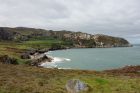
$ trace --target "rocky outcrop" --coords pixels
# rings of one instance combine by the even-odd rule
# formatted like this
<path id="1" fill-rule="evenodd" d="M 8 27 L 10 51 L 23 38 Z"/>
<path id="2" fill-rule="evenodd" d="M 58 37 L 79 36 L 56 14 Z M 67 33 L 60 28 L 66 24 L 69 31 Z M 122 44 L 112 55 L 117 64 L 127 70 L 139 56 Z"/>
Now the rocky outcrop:
<path id="1" fill-rule="evenodd" d="M 38 54 L 38 55 L 43 54 L 46 52 L 50 51 L 49 50 L 48 48 L 40 49 L 35 49 L 31 48 L 33 49 L 29 49 L 25 51 L 25 52 L 21 54 L 21 59 L 31 59 L 31 56 L 34 56 Z"/>
<path id="2" fill-rule="evenodd" d="M 0 56 L 0 63 L 7 64 L 16 64 L 14 65 L 18 64 L 17 59 L 9 57 L 8 55 L 4 55 Z"/>
<path id="3" fill-rule="evenodd" d="M 23 53 L 21 54 L 20 58 L 23 59 L 30 59 L 32 54 L 33 55 L 38 51 L 35 49 L 29 49 L 27 50 Z"/>
<path id="4" fill-rule="evenodd" d="M 86 92 L 90 91 L 90 87 L 88 85 L 81 81 L 77 79 L 71 79 L 73 80 L 69 80 L 66 84 L 66 88 L 68 92 L 69 93 L 88 93 Z"/>
<path id="5" fill-rule="evenodd" d="M 51 62 L 53 59 L 52 58 L 47 56 L 47 55 L 44 54 L 44 55 L 37 58 L 32 59 L 29 61 L 29 65 L 34 66 L 40 66 L 41 64 L 42 63 L 47 62 Z"/>
<path id="6" fill-rule="evenodd" d="M 53 59 L 52 58 L 47 56 L 45 53 L 48 52 L 49 49 L 47 48 L 43 49 L 31 49 L 27 50 L 23 53 L 21 55 L 21 59 L 27 59 L 29 60 L 25 63 L 30 65 L 33 66 L 39 66 L 41 63 L 46 62 L 51 62 Z"/>

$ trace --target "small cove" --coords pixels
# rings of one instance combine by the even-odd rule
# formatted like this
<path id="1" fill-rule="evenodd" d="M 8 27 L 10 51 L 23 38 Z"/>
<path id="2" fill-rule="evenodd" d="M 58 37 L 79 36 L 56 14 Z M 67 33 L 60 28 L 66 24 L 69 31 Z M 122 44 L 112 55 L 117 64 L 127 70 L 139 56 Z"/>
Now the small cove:
<path id="1" fill-rule="evenodd" d="M 49 66 L 53 67 L 54 66 L 58 68 L 67 69 L 74 69 L 91 70 L 96 70 L 100 71 L 102 70 L 118 68 L 123 67 L 127 65 L 140 65 L 140 46 L 136 46 L 132 47 L 127 47 L 109 48 L 91 48 L 73 49 L 63 50 L 51 51 L 46 54 L 53 57 L 54 57 L 55 61 L 54 59 L 53 62 L 46 65 L 43 66 Z"/>

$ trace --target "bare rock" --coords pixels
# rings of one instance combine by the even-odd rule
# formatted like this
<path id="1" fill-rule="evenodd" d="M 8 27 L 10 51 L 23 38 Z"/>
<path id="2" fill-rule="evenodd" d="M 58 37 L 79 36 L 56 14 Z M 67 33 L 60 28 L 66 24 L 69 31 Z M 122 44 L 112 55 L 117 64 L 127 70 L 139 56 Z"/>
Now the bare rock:
<path id="1" fill-rule="evenodd" d="M 69 80 L 66 85 L 66 90 L 67 88 L 68 93 L 87 93 L 90 89 L 90 87 L 88 85 L 81 81 L 77 79 L 71 79 L 73 80 Z"/>
<path id="2" fill-rule="evenodd" d="M 47 56 L 48 55 L 44 55 L 36 59 L 31 60 L 30 65 L 33 66 L 40 66 L 41 63 L 46 62 L 51 62 L 53 59 L 52 58 Z"/>

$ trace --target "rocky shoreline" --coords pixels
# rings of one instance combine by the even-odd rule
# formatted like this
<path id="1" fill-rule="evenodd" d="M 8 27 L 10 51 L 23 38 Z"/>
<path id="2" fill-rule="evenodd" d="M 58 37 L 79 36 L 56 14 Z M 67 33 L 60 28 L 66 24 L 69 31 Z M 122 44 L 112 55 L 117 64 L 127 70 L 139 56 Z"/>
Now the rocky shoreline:
<path id="1" fill-rule="evenodd" d="M 132 65 L 128 66 L 130 65 L 126 66 L 120 68 L 107 70 L 101 71 L 102 72 L 107 74 L 120 76 L 120 75 L 132 77 L 140 77 L 140 65 L 135 65 L 137 66 Z M 32 53 L 34 52 L 32 51 L 29 52 L 28 50 L 28 54 L 31 54 L 29 55 L 28 56 L 30 56 L 26 58 L 30 59 L 27 61 L 27 64 L 31 66 L 42 67 L 41 64 L 45 63 L 46 62 L 52 62 L 53 58 L 49 56 L 46 55 L 46 52 L 50 52 L 48 50 L 40 52 L 39 52 L 40 50 L 37 51 L 36 49 L 36 52 Z M 18 65 L 17 59 L 10 57 L 6 55 L 2 55 L 4 56 L 0 56 L 0 64 L 9 64 Z M 21 55 L 22 57 L 24 56 L 22 55 Z M 26 53 L 26 57 L 27 55 Z"/>
<path id="2" fill-rule="evenodd" d="M 130 65 L 122 67 L 120 68 L 107 70 L 101 71 L 98 72 L 104 73 L 109 75 L 124 76 L 129 76 L 131 78 L 132 76 L 132 78 L 136 77 L 140 77 L 140 65 L 131 65 L 129 66 Z M 30 66 L 42 67 L 39 65 L 42 64 L 42 63 L 48 61 L 46 62 L 51 62 L 53 59 L 52 58 L 45 55 L 43 56 L 38 59 L 38 58 L 31 61 L 30 62 L 28 61 Z M 2 56 L 0 56 L 0 64 L 9 64 L 18 65 L 17 60 L 6 55 Z M 86 70 L 84 71 L 89 71 L 87 70 Z"/>
<path id="3" fill-rule="evenodd" d="M 53 58 L 46 55 L 46 53 L 50 51 L 50 49 L 40 49 L 42 50 L 38 49 L 32 49 L 28 50 L 25 52 L 21 54 L 21 59 L 28 59 L 27 64 L 29 64 L 31 66 L 35 66 L 39 67 L 42 63 L 47 62 L 52 62 Z"/>
<path id="4" fill-rule="evenodd" d="M 25 52 L 21 54 L 21 59 L 28 59 L 27 64 L 32 65 L 30 66 L 35 66 L 40 67 L 42 63 L 48 62 L 52 62 L 53 58 L 53 57 L 48 56 L 47 53 L 47 52 L 52 51 L 60 50 L 73 49 L 86 48 L 84 47 L 76 47 L 72 48 L 68 47 L 64 48 L 65 47 L 61 48 L 51 48 L 37 49 L 30 49 Z M 95 47 L 98 48 L 112 48 L 110 47 Z M 131 46 L 126 46 L 129 47 L 133 47 Z M 111 47 L 114 48 L 116 47 Z M 125 45 L 124 47 L 126 47 Z"/>
<path id="5" fill-rule="evenodd" d="M 27 61 L 26 63 L 31 66 L 42 67 L 41 64 L 45 63 L 46 62 L 52 62 L 53 58 L 53 57 L 48 56 L 47 53 L 47 52 L 52 51 L 59 50 L 72 49 L 70 48 L 58 48 L 60 49 L 54 48 L 56 49 L 50 48 L 39 49 L 35 49 L 31 48 L 33 49 L 24 50 L 26 51 L 24 52 L 20 55 L 21 59 L 26 59 Z M 130 73 L 128 74 L 132 73 L 137 75 L 134 76 L 140 76 L 140 66 L 138 65 L 136 66 L 127 66 L 120 68 L 116 69 L 104 70 L 103 72 L 110 74 L 117 74 L 115 75 L 121 74 L 125 74 L 123 75 Z M 9 57 L 8 55 L 1 55 L 0 58 L 0 63 L 5 64 L 12 64 L 17 65 L 18 63 L 16 58 Z"/>

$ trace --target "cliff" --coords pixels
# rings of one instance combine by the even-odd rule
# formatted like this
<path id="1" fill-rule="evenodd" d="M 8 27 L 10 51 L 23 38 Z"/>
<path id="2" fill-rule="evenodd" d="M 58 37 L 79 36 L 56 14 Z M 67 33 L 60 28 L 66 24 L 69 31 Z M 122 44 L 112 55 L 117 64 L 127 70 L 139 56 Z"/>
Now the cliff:
<path id="1" fill-rule="evenodd" d="M 131 46 L 128 41 L 123 38 L 118 37 L 114 37 L 105 35 L 97 34 L 98 35 L 94 35 L 93 37 L 95 41 L 97 47 L 124 47 Z"/>
<path id="2" fill-rule="evenodd" d="M 64 31 L 56 31 L 40 29 L 30 28 L 19 27 L 13 28 L 4 27 L 0 27 L 0 40 L 15 41 L 21 42 L 24 41 L 29 41 L 33 39 L 40 40 L 50 38 L 50 37 L 54 39 L 58 39 L 64 41 L 65 43 L 69 43 L 68 46 L 71 45 L 71 47 L 85 47 L 85 48 L 89 47 L 93 48 L 94 47 L 126 47 L 130 46 L 130 43 L 126 40 L 124 38 L 109 36 L 100 34 L 94 35 L 89 34 L 81 32 L 75 32 L 63 30 Z"/>

